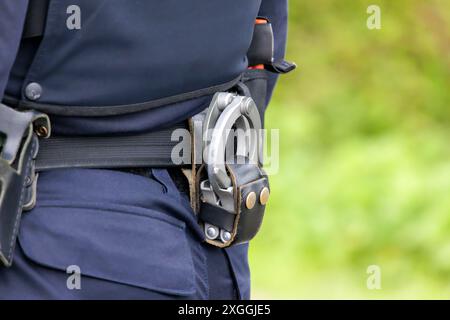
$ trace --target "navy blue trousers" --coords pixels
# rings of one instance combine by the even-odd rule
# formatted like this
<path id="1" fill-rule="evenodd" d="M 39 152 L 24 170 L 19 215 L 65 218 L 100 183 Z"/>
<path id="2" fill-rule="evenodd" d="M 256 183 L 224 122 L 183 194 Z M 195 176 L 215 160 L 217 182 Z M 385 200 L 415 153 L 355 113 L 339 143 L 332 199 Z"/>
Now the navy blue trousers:
<path id="1" fill-rule="evenodd" d="M 248 245 L 240 245 L 226 249 L 219 249 L 206 244 L 193 212 L 190 208 L 188 199 L 179 192 L 166 170 L 152 169 L 152 178 L 114 170 L 68 169 L 41 173 L 38 185 L 38 199 L 36 208 L 23 215 L 13 266 L 9 268 L 0 267 L 0 299 L 240 299 L 248 299 L 250 295 L 250 277 L 247 257 Z"/>

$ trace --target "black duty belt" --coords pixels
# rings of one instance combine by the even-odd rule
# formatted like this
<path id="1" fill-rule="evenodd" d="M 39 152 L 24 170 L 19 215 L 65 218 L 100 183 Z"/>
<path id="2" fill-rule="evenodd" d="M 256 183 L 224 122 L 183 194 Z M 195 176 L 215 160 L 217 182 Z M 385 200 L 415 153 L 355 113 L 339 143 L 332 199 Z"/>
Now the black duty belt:
<path id="1" fill-rule="evenodd" d="M 105 137 L 51 137 L 51 127 L 47 115 L 33 111 L 18 111 L 0 103 L 0 130 L 2 134 L 0 142 L 0 261 L 10 267 L 22 211 L 31 210 L 35 204 L 37 180 L 40 171 L 68 168 L 127 168 L 154 167 L 181 167 L 189 181 L 191 205 L 204 231 L 206 241 L 215 246 L 224 247 L 249 241 L 256 235 L 262 222 L 265 207 L 269 194 L 268 180 L 262 168 L 262 141 L 261 118 L 257 107 L 252 98 L 232 93 L 221 92 L 215 94 L 209 108 L 191 118 L 188 123 L 157 131 L 138 135 Z M 240 131 L 241 135 L 234 135 Z"/>
<path id="2" fill-rule="evenodd" d="M 179 143 L 178 139 L 172 137 L 175 130 L 188 130 L 187 125 L 180 124 L 169 128 L 148 133 L 130 135 L 128 136 L 111 136 L 105 137 L 86 136 L 49 137 L 51 138 L 41 140 L 38 154 L 35 165 L 36 171 L 42 171 L 54 169 L 71 168 L 121 168 L 154 167 L 170 167 L 183 165 L 172 161 L 172 153 L 175 146 Z"/>

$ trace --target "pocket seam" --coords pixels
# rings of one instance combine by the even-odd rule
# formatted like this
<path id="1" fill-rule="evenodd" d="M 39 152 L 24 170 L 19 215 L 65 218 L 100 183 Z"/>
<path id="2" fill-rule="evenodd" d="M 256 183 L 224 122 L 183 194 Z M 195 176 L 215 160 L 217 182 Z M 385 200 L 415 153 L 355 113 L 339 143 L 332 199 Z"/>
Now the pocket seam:
<path id="1" fill-rule="evenodd" d="M 151 209 L 128 205 L 109 204 L 100 202 L 93 202 L 85 201 L 82 203 L 74 201 L 70 202 L 66 200 L 62 201 L 58 200 L 41 200 L 35 208 L 27 214 L 32 215 L 35 209 L 42 208 L 83 209 L 99 211 L 106 214 L 110 212 L 126 215 L 126 214 L 152 219 L 156 219 L 166 223 L 168 223 L 183 230 L 185 229 L 185 223 L 182 221 L 172 217 Z M 141 213 L 145 211 L 145 214 Z"/>

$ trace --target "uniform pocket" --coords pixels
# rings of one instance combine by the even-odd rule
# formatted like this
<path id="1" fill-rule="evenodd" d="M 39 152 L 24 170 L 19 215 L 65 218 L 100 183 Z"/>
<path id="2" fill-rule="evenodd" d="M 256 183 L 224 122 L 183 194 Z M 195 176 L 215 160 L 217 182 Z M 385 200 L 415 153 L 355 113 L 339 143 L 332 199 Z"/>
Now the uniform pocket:
<path id="1" fill-rule="evenodd" d="M 81 279 L 85 276 L 97 279 L 150 290 L 165 294 L 187 297 L 195 293 L 193 262 L 186 235 L 184 222 L 153 210 L 133 207 L 131 211 L 128 206 L 107 204 L 83 206 L 78 203 L 54 200 L 52 201 L 43 201 L 31 212 L 25 215 L 22 222 L 19 241 L 25 256 L 40 265 L 65 272 L 68 266 L 75 265 L 81 269 Z"/>

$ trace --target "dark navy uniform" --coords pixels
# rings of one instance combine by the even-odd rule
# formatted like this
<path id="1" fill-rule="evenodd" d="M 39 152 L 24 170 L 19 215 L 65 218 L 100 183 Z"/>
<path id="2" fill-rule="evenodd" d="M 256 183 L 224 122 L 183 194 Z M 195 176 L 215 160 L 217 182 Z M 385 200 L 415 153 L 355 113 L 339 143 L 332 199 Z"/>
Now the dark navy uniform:
<path id="1" fill-rule="evenodd" d="M 251 41 L 256 16 L 265 17 L 271 21 L 275 37 L 275 58 L 283 58 L 286 35 L 287 0 L 196 0 L 192 1 L 51 0 L 48 7 L 44 35 L 21 39 L 28 4 L 27 0 L 9 0 L 0 2 L 0 95 L 7 104 L 11 101 L 46 112 L 51 116 L 53 135 L 115 135 L 152 131 L 184 121 L 208 106 L 213 93 L 232 84 L 248 67 L 246 54 Z M 250 295 L 250 276 L 247 257 L 248 245 L 243 244 L 221 249 L 206 244 L 186 195 L 166 169 L 141 168 L 138 173 L 125 170 L 81 169 L 76 168 L 41 172 L 38 182 L 37 206 L 31 211 L 23 214 L 13 266 L 9 268 L 0 268 L 0 299 L 248 299 Z M 81 288 L 67 288 L 68 266 L 78 266 L 81 272 Z M 69 28 L 67 20 L 73 12 L 67 8 L 74 4 L 80 9 L 80 28 Z M 276 74 L 269 74 L 266 102 L 268 102 L 276 80 Z M 105 111 L 103 116 L 91 117 L 97 107 Z M 134 108 L 132 112 L 123 112 L 123 106 Z"/>

